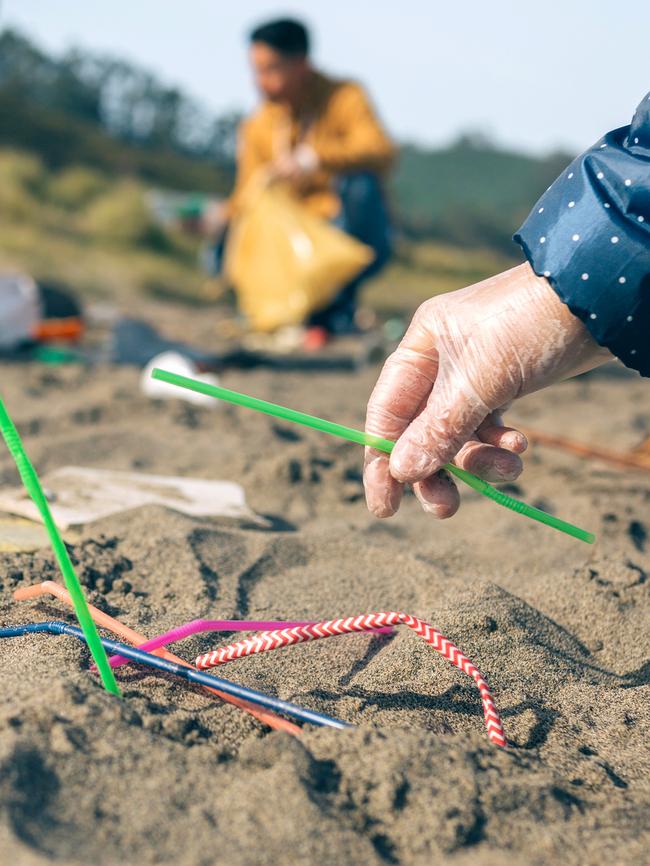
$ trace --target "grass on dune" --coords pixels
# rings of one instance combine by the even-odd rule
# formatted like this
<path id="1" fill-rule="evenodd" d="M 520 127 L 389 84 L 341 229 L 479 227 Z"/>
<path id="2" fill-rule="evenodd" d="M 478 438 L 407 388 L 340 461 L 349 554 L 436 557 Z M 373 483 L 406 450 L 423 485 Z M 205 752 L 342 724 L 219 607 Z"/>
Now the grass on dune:
<path id="1" fill-rule="evenodd" d="M 138 295 L 165 297 L 195 303 L 209 302 L 215 296 L 215 281 L 207 279 L 197 264 L 198 241 L 175 230 L 164 228 L 155 222 L 146 204 L 146 187 L 134 178 L 115 178 L 78 165 L 53 173 L 36 157 L 19 151 L 0 150 L 0 268 L 23 269 L 39 280 L 65 283 L 78 292 L 81 297 L 111 299 L 121 304 Z M 511 265 L 513 261 L 488 249 L 465 249 L 434 242 L 401 242 L 390 265 L 364 288 L 363 302 L 383 317 L 407 314 L 428 297 L 467 285 Z"/>

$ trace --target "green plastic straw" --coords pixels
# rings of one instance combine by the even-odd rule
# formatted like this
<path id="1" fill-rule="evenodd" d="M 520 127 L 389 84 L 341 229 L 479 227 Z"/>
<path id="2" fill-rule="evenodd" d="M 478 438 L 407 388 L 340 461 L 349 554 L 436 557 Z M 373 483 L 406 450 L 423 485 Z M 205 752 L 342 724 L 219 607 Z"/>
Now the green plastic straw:
<path id="1" fill-rule="evenodd" d="M 155 368 L 152 372 L 152 378 L 267 414 L 302 425 L 366 446 L 388 453 L 392 452 L 395 442 L 352 428 L 332 422 L 225 388 L 204 383 L 170 372 Z M 511 497 L 469 472 L 452 464 L 447 464 L 444 468 L 476 491 L 508 509 L 549 526 L 587 543 L 592 544 L 595 540 L 595 535 L 530 505 Z"/>
<path id="2" fill-rule="evenodd" d="M 121 696 L 116 680 L 89 609 L 66 547 L 53 518 L 36 472 L 29 460 L 19 435 L 1 399 L 0 400 L 0 430 L 7 446 L 15 462 L 27 492 L 40 512 L 67 589 L 70 594 L 76 615 L 106 690 L 114 695 Z"/>

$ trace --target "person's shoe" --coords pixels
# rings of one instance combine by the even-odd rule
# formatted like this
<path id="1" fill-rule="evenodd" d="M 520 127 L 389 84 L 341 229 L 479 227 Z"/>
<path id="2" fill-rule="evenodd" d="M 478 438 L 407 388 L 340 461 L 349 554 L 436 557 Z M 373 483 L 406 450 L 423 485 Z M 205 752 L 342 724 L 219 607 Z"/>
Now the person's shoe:
<path id="1" fill-rule="evenodd" d="M 329 331 L 325 328 L 321 326 L 310 326 L 305 332 L 303 339 L 303 347 L 305 351 L 313 352 L 321 350 L 329 343 L 331 336 Z"/>

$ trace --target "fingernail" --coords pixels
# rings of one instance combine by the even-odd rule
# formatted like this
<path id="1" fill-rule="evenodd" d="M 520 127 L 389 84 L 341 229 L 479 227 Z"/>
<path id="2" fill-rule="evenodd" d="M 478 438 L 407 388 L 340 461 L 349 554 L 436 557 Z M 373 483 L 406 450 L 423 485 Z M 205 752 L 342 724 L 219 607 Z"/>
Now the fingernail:
<path id="1" fill-rule="evenodd" d="M 420 490 L 417 497 L 424 511 L 437 519 L 444 520 L 454 515 L 458 509 L 459 505 L 458 497 L 444 497 L 436 499 L 429 499 L 425 496 L 423 491 Z"/>
<path id="2" fill-rule="evenodd" d="M 523 467 L 520 461 L 513 455 L 507 456 L 503 455 L 499 455 L 474 466 L 472 471 L 484 480 L 491 482 L 505 482 L 514 481 L 521 473 Z"/>
<path id="3" fill-rule="evenodd" d="M 369 510 L 375 517 L 382 518 L 392 516 L 399 508 L 402 490 L 400 485 L 396 484 L 389 472 L 387 460 L 383 459 L 367 464 L 364 470 L 364 487 L 367 506 Z"/>
<path id="4" fill-rule="evenodd" d="M 401 481 L 416 480 L 426 473 L 431 463 L 431 459 L 427 453 L 420 448 L 415 447 L 407 443 L 403 446 L 397 445 L 393 451 L 390 461 L 391 475 Z"/>
<path id="5" fill-rule="evenodd" d="M 501 457 L 498 457 L 495 462 L 496 468 L 499 474 L 503 479 L 508 481 L 516 479 L 520 473 L 521 469 L 519 463 L 512 459 L 505 456 Z"/>
<path id="6" fill-rule="evenodd" d="M 501 447 L 505 447 L 516 453 L 526 450 L 528 442 L 525 436 L 521 433 L 517 431 L 512 431 L 504 436 L 504 440 Z"/>
<path id="7" fill-rule="evenodd" d="M 392 516 L 397 510 L 399 506 L 399 502 L 396 504 L 392 501 L 392 497 L 384 492 L 374 491 L 367 491 L 366 496 L 366 502 L 368 509 L 373 516 L 379 518 L 386 518 Z"/>

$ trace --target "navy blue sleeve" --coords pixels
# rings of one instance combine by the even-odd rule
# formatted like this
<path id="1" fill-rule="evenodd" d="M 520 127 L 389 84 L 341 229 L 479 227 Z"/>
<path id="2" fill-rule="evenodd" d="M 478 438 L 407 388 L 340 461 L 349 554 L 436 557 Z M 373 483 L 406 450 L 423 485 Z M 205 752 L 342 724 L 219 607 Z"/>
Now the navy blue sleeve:
<path id="1" fill-rule="evenodd" d="M 643 376 L 650 376 L 650 97 L 649 93 L 638 107 L 630 125 L 614 130 L 576 159 L 543 195 L 515 236 L 535 272 L 546 277 L 562 301 L 582 320 L 598 343 L 606 347 L 627 366 L 639 371 Z"/>

